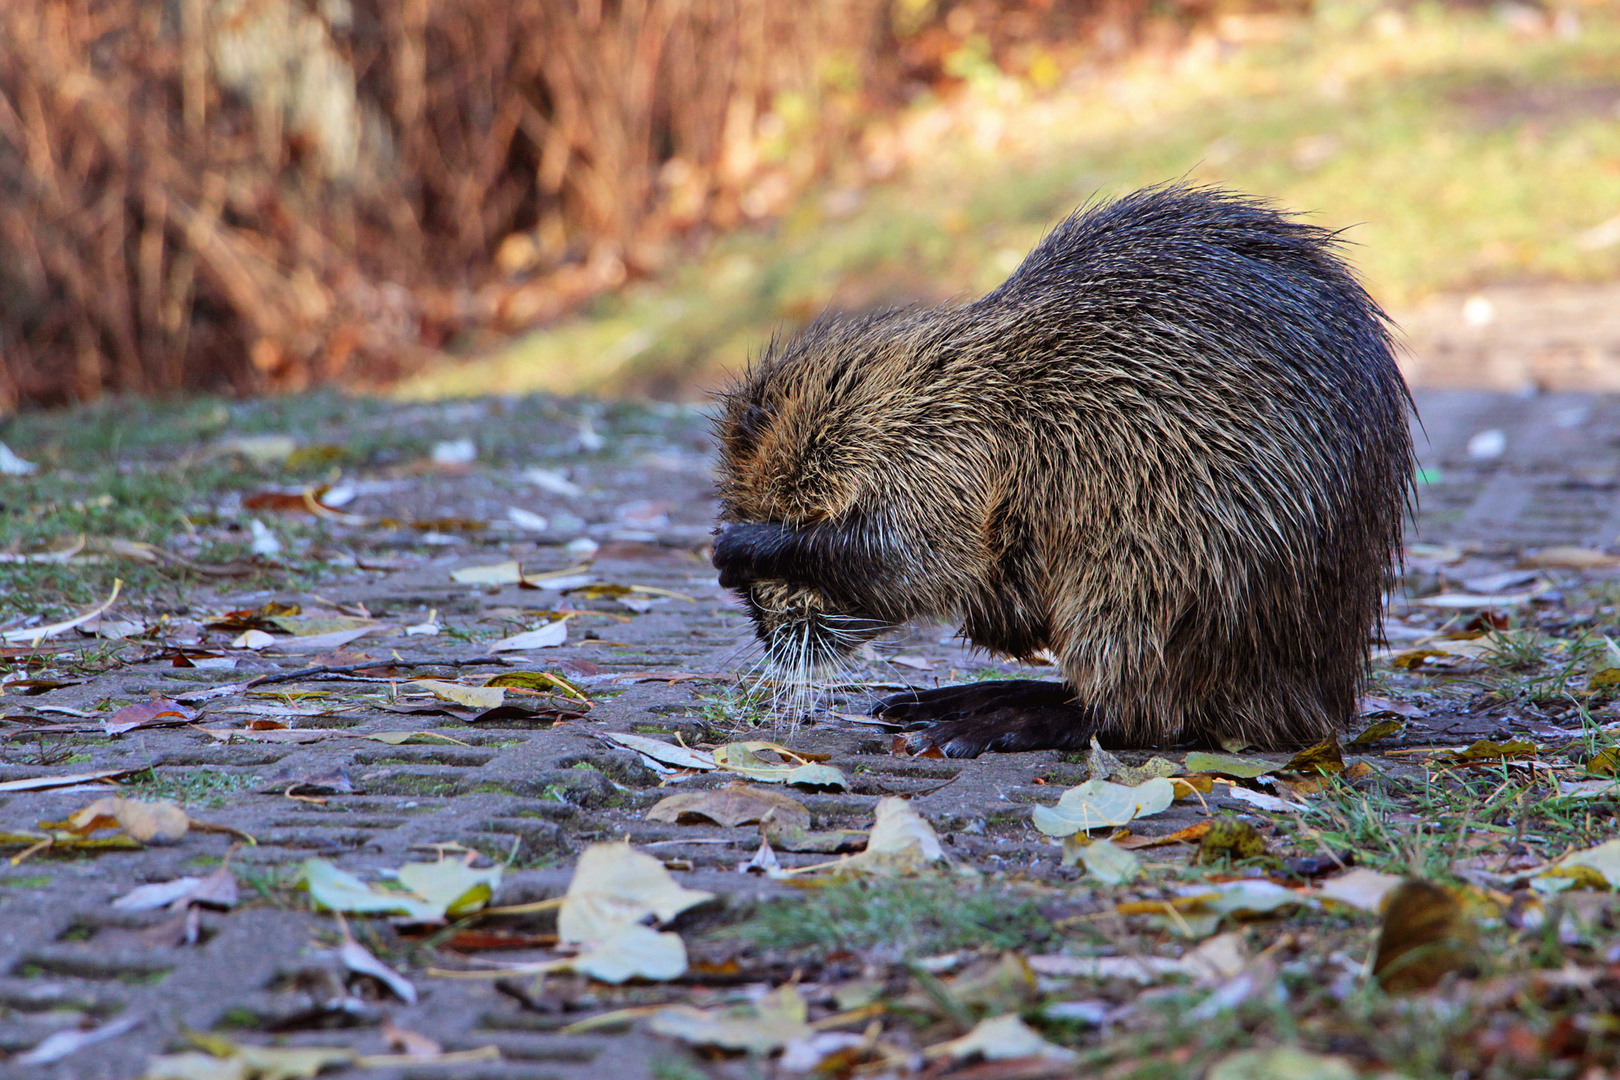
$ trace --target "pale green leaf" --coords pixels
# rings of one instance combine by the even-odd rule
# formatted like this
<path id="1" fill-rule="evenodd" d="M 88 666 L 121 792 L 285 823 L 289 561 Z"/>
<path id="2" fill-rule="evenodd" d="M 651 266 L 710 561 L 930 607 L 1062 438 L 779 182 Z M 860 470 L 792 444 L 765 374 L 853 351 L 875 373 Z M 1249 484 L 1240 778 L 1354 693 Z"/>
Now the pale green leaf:
<path id="1" fill-rule="evenodd" d="M 429 902 L 406 893 L 378 890 L 368 885 L 352 874 L 323 859 L 311 858 L 303 863 L 303 879 L 313 899 L 319 907 L 329 910 L 365 914 L 397 913 L 421 921 L 433 921 L 442 918 L 445 912 L 444 905 Z"/>
<path id="2" fill-rule="evenodd" d="M 679 978 L 687 970 L 687 957 L 682 938 L 676 933 L 662 932 L 638 923 L 621 924 L 607 937 L 595 943 L 571 961 L 569 966 L 572 970 L 603 982 L 618 984 L 633 978 L 663 981 Z"/>
<path id="3" fill-rule="evenodd" d="M 457 860 L 445 859 L 430 863 L 408 863 L 397 872 L 399 883 L 428 902 L 441 905 L 447 914 L 456 916 L 480 909 L 487 904 L 501 880 L 502 870 L 500 866 L 476 870 Z"/>
<path id="4" fill-rule="evenodd" d="M 1188 754 L 1185 760 L 1185 768 L 1188 773 L 1210 773 L 1243 779 L 1250 779 L 1278 771 L 1284 768 L 1282 764 L 1258 759 L 1241 757 L 1234 755 L 1196 751 Z"/>
<path id="5" fill-rule="evenodd" d="M 1104 781 L 1091 780 L 1063 792 L 1055 807 L 1035 807 L 1032 820 L 1036 828 L 1047 835 L 1062 837 L 1080 831 L 1123 825 L 1134 819 L 1160 813 L 1174 801 L 1175 785 L 1166 778 L 1153 778 L 1139 785 L 1129 787 Z"/>

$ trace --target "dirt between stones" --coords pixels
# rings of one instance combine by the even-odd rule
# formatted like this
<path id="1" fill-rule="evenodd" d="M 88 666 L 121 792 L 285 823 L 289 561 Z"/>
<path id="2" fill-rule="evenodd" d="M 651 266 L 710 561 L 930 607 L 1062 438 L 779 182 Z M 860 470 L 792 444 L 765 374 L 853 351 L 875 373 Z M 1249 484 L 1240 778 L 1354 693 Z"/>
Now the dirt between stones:
<path id="1" fill-rule="evenodd" d="M 741 729 L 725 694 L 753 661 L 745 623 L 702 556 L 714 510 L 699 417 L 680 411 L 643 430 L 634 452 L 604 460 L 586 448 L 559 459 L 579 493 L 521 497 L 552 519 L 552 530 L 530 538 L 452 536 L 435 545 L 334 522 L 331 528 L 386 569 L 334 569 L 312 589 L 241 594 L 200 590 L 184 598 L 191 614 L 258 607 L 271 600 L 367 612 L 403 626 L 438 616 L 443 633 L 352 642 L 333 662 L 400 655 L 392 670 L 275 683 L 279 698 L 229 694 L 198 704 L 202 726 L 244 725 L 243 704 L 275 703 L 308 709 L 341 699 L 343 712 L 295 719 L 294 726 L 443 733 L 458 743 L 391 745 L 344 737 L 307 744 L 221 743 L 190 727 L 5 739 L 0 779 L 112 769 L 148 770 L 153 792 L 180 793 L 196 818 L 252 833 L 258 844 L 235 849 L 231 863 L 248 895 L 286 879 L 310 855 L 358 872 L 391 869 L 452 842 L 513 862 L 495 900 L 509 904 L 558 894 L 582 845 L 621 836 L 684 868 L 683 884 L 716 892 L 734 909 L 786 895 L 784 886 L 734 872 L 759 844 L 754 829 L 654 824 L 642 814 L 668 791 L 636 754 L 604 743 L 600 732 L 680 733 L 688 743 L 772 734 Z M 191 834 L 178 844 L 0 867 L 0 1052 L 18 1053 L 57 1031 L 115 1016 L 139 1016 L 134 1029 L 43 1068 L 0 1064 L 0 1075 L 92 1080 L 141 1076 L 147 1055 L 177 1049 L 182 1031 L 224 1030 L 381 1052 L 383 1015 L 452 1049 L 497 1045 L 503 1062 L 457 1068 L 458 1078 L 648 1078 L 664 1049 L 647 1033 L 556 1034 L 572 1017 L 523 1002 L 492 984 L 415 977 L 423 995 L 415 1005 L 354 1002 L 325 1016 L 313 1015 L 332 974 L 333 917 L 263 902 L 201 917 L 201 947 L 141 946 L 117 931 L 160 921 L 120 915 L 108 902 L 135 886 L 208 870 L 234 846 L 229 834 Z M 1620 401 L 1607 396 L 1422 392 L 1424 483 L 1412 539 L 1433 547 L 1409 561 L 1414 593 L 1510 572 L 1525 550 L 1564 544 L 1611 548 L 1620 534 Z M 799 795 L 820 828 L 865 828 L 880 795 L 911 795 L 954 854 L 979 866 L 1061 878 L 1054 843 L 1028 826 L 1029 808 L 1084 775 L 1056 753 L 993 755 L 971 762 L 893 757 L 883 731 L 822 713 L 790 735 L 793 747 L 828 754 L 854 783 L 847 794 Z M 596 706 L 586 717 L 550 726 L 388 710 L 387 697 L 405 677 L 453 678 L 516 669 L 565 670 L 591 672 Z M 215 686 L 308 666 L 309 657 L 249 653 L 231 670 L 183 669 L 157 648 L 151 658 L 36 697 L 5 697 L 6 730 L 69 720 L 40 706 L 87 710 L 109 699 L 181 698 Z M 500 518 L 522 485 L 490 468 L 364 494 L 342 510 L 369 519 Z M 1422 712 L 1386 750 L 1567 727 L 1562 718 L 1428 693 L 1419 674 L 1386 674 L 1383 692 L 1408 692 Z M 896 680 L 923 685 L 1011 668 L 965 652 L 946 627 L 920 627 L 885 646 L 870 687 L 832 695 L 833 706 L 855 713 Z M 641 587 L 632 609 L 623 598 L 451 581 L 453 569 L 517 558 L 530 576 L 575 566 L 585 545 L 561 546 L 584 535 L 598 543 L 589 571 L 599 583 Z M 504 664 L 463 662 L 488 654 L 489 639 L 522 630 L 532 611 L 577 606 L 564 646 L 507 654 Z M 63 819 L 97 794 L 80 788 L 0 796 L 0 832 Z M 1554 612 L 1576 586 L 1613 579 L 1615 570 L 1544 572 L 1540 609 Z M 1445 620 L 1416 597 L 1392 605 L 1393 642 Z M 1138 830 L 1167 833 L 1202 817 L 1202 806 L 1181 804 Z M 236 633 L 204 630 L 197 647 L 225 645 Z M 368 1076 L 444 1075 L 401 1066 Z M 610 444 L 624 435 L 607 421 L 597 433 Z M 788 866 L 824 858 L 782 853 Z M 724 784 L 700 775 L 683 789 Z"/>

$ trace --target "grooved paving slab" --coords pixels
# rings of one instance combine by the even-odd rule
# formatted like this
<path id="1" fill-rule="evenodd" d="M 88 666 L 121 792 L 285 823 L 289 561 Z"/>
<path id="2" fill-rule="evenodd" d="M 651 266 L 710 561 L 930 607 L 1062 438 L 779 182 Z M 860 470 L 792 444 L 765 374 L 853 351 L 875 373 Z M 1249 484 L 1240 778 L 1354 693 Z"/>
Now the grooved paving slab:
<path id="1" fill-rule="evenodd" d="M 652 1075 L 663 1045 L 646 1033 L 557 1034 L 574 1017 L 547 1011 L 489 983 L 426 977 L 432 945 L 401 940 L 380 921 L 351 921 L 409 972 L 422 994 L 418 1004 L 344 996 L 331 950 L 339 941 L 333 917 L 308 911 L 281 887 L 311 855 L 372 877 L 456 843 L 512 864 L 496 901 L 509 904 L 559 894 L 583 845 L 627 836 L 681 867 L 682 883 L 720 893 L 725 904 L 750 904 L 788 893 L 784 887 L 734 872 L 759 843 L 752 830 L 650 824 L 643 812 L 668 791 L 639 755 L 601 740 L 601 732 L 679 733 L 688 743 L 738 734 L 720 673 L 746 672 L 756 659 L 745 624 L 703 556 L 714 509 L 701 417 L 685 410 L 625 411 L 596 425 L 607 450 L 589 450 L 567 423 L 546 429 L 547 467 L 566 469 L 578 496 L 539 494 L 496 468 L 380 486 L 344 510 L 371 519 L 501 519 L 516 504 L 578 527 L 425 543 L 418 531 L 374 532 L 333 521 L 330 536 L 385 569 L 336 568 L 310 588 L 188 598 L 191 617 L 275 601 L 357 606 L 403 627 L 437 610 L 444 634 L 354 642 L 352 651 L 405 658 L 392 669 L 277 683 L 263 696 L 232 695 L 201 704 L 200 726 L 241 726 L 254 715 L 229 711 L 245 703 L 342 710 L 293 719 L 294 727 L 439 733 L 457 741 L 398 745 L 338 736 L 305 745 L 218 742 L 192 726 L 68 737 L 73 761 L 42 765 L 26 739 L 0 743 L 0 779 L 111 768 L 148 770 L 157 788 L 190 792 L 193 817 L 250 833 L 258 844 L 238 847 L 227 833 L 193 833 L 176 845 L 0 866 L 0 1052 L 17 1053 L 59 1030 L 133 1014 L 143 1019 L 131 1032 L 41 1068 L 0 1064 L 0 1076 L 122 1080 L 140 1075 L 148 1054 L 180 1049 L 184 1029 L 383 1052 L 382 1018 L 458 1049 L 497 1045 L 502 1061 L 455 1069 L 455 1077 L 641 1080 Z M 1620 398 L 1420 391 L 1422 488 L 1413 538 L 1501 553 L 1554 544 L 1612 547 L 1620 533 Z M 879 796 L 909 793 L 955 851 L 1011 869 L 1054 859 L 1051 842 L 1026 825 L 1031 803 L 1049 800 L 1072 770 L 1054 753 L 992 756 L 973 762 L 895 758 L 883 732 L 824 713 L 791 736 L 795 748 L 828 753 L 854 782 L 850 793 L 801 796 L 820 828 L 865 828 Z M 399 698 L 403 677 L 467 678 L 520 669 L 556 670 L 563 660 L 598 673 L 589 686 L 598 703 L 584 718 L 556 725 L 419 712 L 424 702 Z M 157 650 L 145 661 L 31 698 L 6 697 L 8 714 L 47 704 L 87 710 L 110 698 L 179 697 L 212 686 L 306 666 L 304 657 L 250 656 L 229 672 L 178 668 Z M 208 871 L 228 853 L 245 895 L 236 911 L 204 913 L 197 947 L 141 946 L 137 931 L 163 921 L 165 912 L 125 916 L 108 903 L 135 886 Z M 589 571 L 602 583 L 649 587 L 641 613 L 612 597 L 566 597 L 549 588 L 475 587 L 451 582 L 453 568 L 517 558 L 530 576 L 570 567 L 579 556 L 562 545 L 581 536 L 600 544 Z M 994 665 L 961 649 L 946 627 L 918 627 L 894 643 L 930 670 L 874 665 L 866 673 L 874 682 L 952 680 Z M 23 830 L 66 817 L 98 794 L 82 788 L 0 796 L 0 830 Z M 568 644 L 481 663 L 490 643 L 572 603 Z M 1489 461 L 1468 456 L 1469 439 L 1491 429 L 1504 433 L 1504 452 Z M 837 709 L 860 712 L 878 692 L 846 690 L 829 699 Z M 407 1066 L 367 1074 L 383 1078 L 445 1075 L 443 1070 Z M 1167 832 L 1193 820 L 1180 806 L 1153 824 Z M 602 990 L 599 1007 L 638 1000 L 636 990 Z M 683 789 L 724 784 L 712 775 L 684 781 Z M 823 858 L 783 854 L 789 865 Z"/>

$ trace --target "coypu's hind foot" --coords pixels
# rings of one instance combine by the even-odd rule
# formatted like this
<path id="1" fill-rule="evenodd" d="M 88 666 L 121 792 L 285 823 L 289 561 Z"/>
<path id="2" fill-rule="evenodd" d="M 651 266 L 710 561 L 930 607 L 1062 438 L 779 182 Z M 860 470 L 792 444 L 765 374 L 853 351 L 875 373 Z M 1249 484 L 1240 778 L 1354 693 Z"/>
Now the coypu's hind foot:
<path id="1" fill-rule="evenodd" d="M 1084 748 L 1097 729 L 1094 714 L 1074 701 L 1072 692 L 1063 683 L 1034 680 L 1004 680 L 903 692 L 880 700 L 871 710 L 873 716 L 910 722 L 907 748 L 913 752 L 925 751 L 931 743 L 948 757 L 976 757 L 985 751 L 1005 752 Z"/>

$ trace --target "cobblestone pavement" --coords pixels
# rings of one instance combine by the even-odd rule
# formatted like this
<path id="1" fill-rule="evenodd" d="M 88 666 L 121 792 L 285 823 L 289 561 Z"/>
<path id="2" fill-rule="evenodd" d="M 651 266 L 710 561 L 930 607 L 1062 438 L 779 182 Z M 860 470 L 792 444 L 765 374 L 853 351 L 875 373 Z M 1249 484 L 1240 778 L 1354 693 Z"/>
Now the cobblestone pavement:
<path id="1" fill-rule="evenodd" d="M 424 545 L 414 532 L 369 541 L 360 563 L 393 568 L 339 571 L 310 591 L 189 597 L 194 613 L 253 607 L 271 600 L 353 606 L 405 626 L 436 610 L 450 634 L 355 643 L 373 655 L 406 658 L 384 677 L 312 678 L 273 689 L 329 691 L 350 710 L 297 723 L 354 732 L 436 730 L 464 744 L 398 746 L 341 737 L 305 745 L 217 742 L 189 727 L 69 737 L 76 761 L 41 767 L 22 740 L 4 743 L 0 780 L 101 769 L 145 769 L 182 789 L 191 782 L 216 795 L 191 804 L 195 818 L 247 831 L 258 841 L 231 856 L 244 890 L 289 879 L 303 859 L 321 855 L 356 873 L 393 869 L 450 841 L 515 859 L 496 900 L 508 904 L 556 895 L 568 881 L 574 853 L 591 840 L 625 837 L 683 868 L 682 883 L 719 893 L 727 905 L 750 904 L 786 890 L 732 870 L 758 843 L 752 830 L 664 825 L 643 820 L 661 779 L 633 753 L 606 745 L 598 733 L 659 730 L 703 742 L 723 719 L 724 681 L 613 680 L 612 676 L 675 671 L 701 675 L 747 668 L 746 629 L 702 557 L 713 512 L 702 417 L 678 410 L 636 435 L 599 421 L 611 452 L 592 452 L 566 425 L 555 429 L 545 465 L 565 469 L 580 495 L 554 495 L 476 477 L 429 473 L 406 487 L 366 489 L 344 511 L 371 518 L 503 519 L 514 500 L 551 518 L 552 533 Z M 422 993 L 419 1003 L 361 1001 L 320 1014 L 334 984 L 336 924 L 267 888 L 271 901 L 203 915 L 198 947 L 142 946 L 130 932 L 166 917 L 121 915 L 108 902 L 135 886 L 209 868 L 234 844 L 229 834 L 193 832 L 177 844 L 0 867 L 0 1052 L 15 1053 L 88 1020 L 138 1016 L 138 1027 L 46 1067 L 0 1066 L 0 1075 L 87 1079 L 140 1077 L 147 1055 L 180 1048 L 183 1031 L 223 1030 L 238 1038 L 385 1050 L 382 1017 L 457 1049 L 498 1046 L 502 1061 L 455 1068 L 453 1076 L 546 1080 L 651 1077 L 664 1047 L 648 1033 L 557 1034 L 570 1019 L 484 983 L 423 976 L 431 951 L 399 952 Z M 1417 540 L 1475 546 L 1457 575 L 1503 569 L 1522 549 L 1562 543 L 1611 548 L 1620 534 L 1620 398 L 1554 394 L 1528 397 L 1452 391 L 1417 395 L 1427 438 Z M 600 543 L 590 571 L 599 582 L 654 587 L 692 600 L 642 592 L 639 615 L 611 596 L 577 602 L 600 616 L 575 618 L 567 645 L 511 657 L 508 667 L 594 670 L 598 705 L 585 719 L 546 728 L 383 709 L 400 675 L 468 676 L 500 666 L 434 667 L 483 655 L 489 638 L 514 632 L 524 613 L 563 605 L 556 591 L 454 584 L 452 569 L 518 557 L 529 575 L 567 568 L 576 558 L 561 545 L 584 535 Z M 793 746 L 830 753 L 856 784 L 849 794 L 800 796 L 822 827 L 864 827 L 880 794 L 908 794 L 959 851 L 1008 868 L 1052 860 L 1050 842 L 1025 826 L 1030 804 L 1046 791 L 1030 781 L 1060 764 L 1056 754 L 1003 755 L 967 762 L 890 757 L 885 736 L 854 723 L 827 716 L 793 734 Z M 230 671 L 178 669 L 161 657 L 5 707 L 14 715 L 44 704 L 85 709 L 110 697 L 139 701 L 150 690 L 172 697 L 309 663 L 299 656 L 254 655 Z M 945 629 L 929 626 L 900 641 L 902 653 L 932 668 L 892 667 L 874 677 L 927 682 L 987 666 L 959 649 Z M 25 830 L 69 815 L 101 790 L 82 788 L 0 796 L 0 830 Z M 200 704 L 209 726 L 239 725 L 249 718 L 231 708 L 275 699 L 231 694 Z M 286 797 L 290 785 L 321 776 L 344 790 L 317 803 Z M 375 1070 L 376 1077 L 445 1076 L 445 1069 L 425 1066 Z M 1186 825 L 1188 810 L 1154 819 L 1157 830 Z M 602 991 L 598 1005 L 633 1000 L 635 991 Z M 401 946 L 375 919 L 380 945 Z"/>

